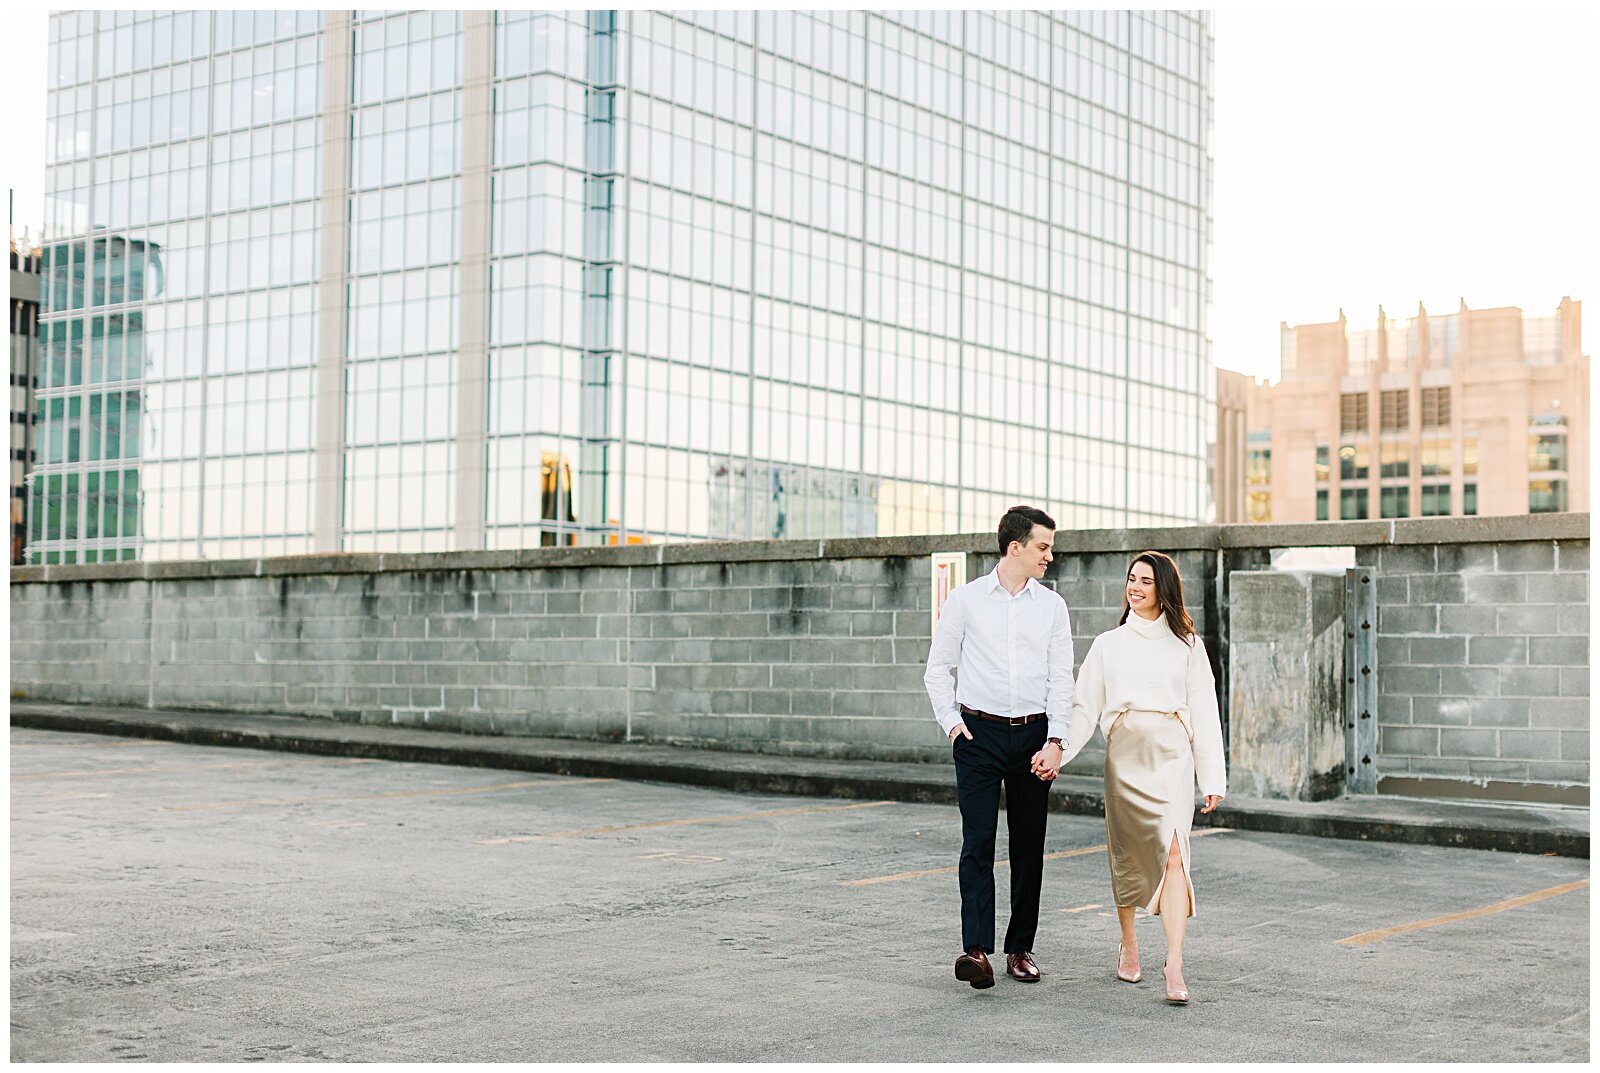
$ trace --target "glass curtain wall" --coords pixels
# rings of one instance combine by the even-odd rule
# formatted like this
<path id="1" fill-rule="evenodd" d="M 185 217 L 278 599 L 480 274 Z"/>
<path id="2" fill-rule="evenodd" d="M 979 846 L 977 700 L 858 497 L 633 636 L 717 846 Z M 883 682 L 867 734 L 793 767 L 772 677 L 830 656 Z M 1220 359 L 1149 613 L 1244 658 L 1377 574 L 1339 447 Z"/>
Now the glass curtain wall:
<path id="1" fill-rule="evenodd" d="M 348 84 L 329 87 L 321 12 L 73 12 L 51 16 L 47 265 L 39 466 L 31 483 L 29 561 L 265 555 L 316 551 L 313 533 L 333 533 L 339 550 L 450 549 L 470 530 L 487 546 L 886 534 L 985 529 L 1014 501 L 1044 504 L 1065 527 L 1184 524 L 1212 518 L 1205 467 L 1215 393 L 1206 332 L 1210 222 L 1211 17 L 1203 12 L 351 12 L 332 53 L 350 59 Z M 341 495 L 315 500 L 319 299 L 347 301 L 342 380 Z M 482 462 L 457 452 L 464 315 L 488 358 Z M 488 168 L 487 234 L 468 243 L 488 301 L 461 304 L 466 140 Z M 324 206 L 346 212 L 344 265 L 320 263 Z M 465 130 L 468 80 L 487 78 L 492 106 L 480 129 Z M 457 517 L 462 481 L 483 485 L 481 527 Z M 349 137 L 347 177 L 322 175 L 330 138 Z M 488 27 L 481 62 L 466 55 L 470 19 Z M 348 106 L 348 133 L 325 119 Z"/>

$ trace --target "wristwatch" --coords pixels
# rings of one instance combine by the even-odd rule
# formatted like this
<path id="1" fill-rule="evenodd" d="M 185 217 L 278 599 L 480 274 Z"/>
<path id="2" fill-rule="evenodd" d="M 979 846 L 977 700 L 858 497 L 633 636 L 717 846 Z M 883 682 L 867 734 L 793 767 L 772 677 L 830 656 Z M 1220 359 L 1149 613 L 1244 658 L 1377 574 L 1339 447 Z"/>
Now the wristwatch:
<path id="1" fill-rule="evenodd" d="M 1054 744 L 1064 752 L 1064 746 L 1061 738 L 1057 737 L 1047 738 L 1047 744 Z"/>

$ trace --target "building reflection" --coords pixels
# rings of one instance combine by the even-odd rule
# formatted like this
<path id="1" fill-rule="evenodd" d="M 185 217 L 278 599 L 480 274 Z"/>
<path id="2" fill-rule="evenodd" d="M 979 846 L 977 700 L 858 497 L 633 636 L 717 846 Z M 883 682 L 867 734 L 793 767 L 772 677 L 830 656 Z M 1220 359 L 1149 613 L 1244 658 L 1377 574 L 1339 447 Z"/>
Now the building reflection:
<path id="1" fill-rule="evenodd" d="M 144 313 L 137 305 L 162 294 L 164 278 L 160 246 L 144 239 L 108 235 L 45 246 L 43 305 L 49 319 L 41 330 L 43 349 L 34 408 L 39 434 L 36 465 L 30 478 L 30 549 L 33 562 L 93 562 L 137 558 L 141 532 L 140 461 L 146 361 Z"/>

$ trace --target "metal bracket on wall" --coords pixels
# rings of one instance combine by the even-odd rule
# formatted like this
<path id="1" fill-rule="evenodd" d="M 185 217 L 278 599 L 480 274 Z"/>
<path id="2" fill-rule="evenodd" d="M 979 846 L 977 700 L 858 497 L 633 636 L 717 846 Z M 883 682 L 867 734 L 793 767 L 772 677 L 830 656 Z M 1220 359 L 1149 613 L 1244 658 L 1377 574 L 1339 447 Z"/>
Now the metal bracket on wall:
<path id="1" fill-rule="evenodd" d="M 1368 794 L 1376 793 L 1376 709 L 1377 679 L 1376 652 L 1377 617 L 1375 580 L 1371 568 L 1357 567 L 1346 570 L 1344 613 L 1345 644 L 1344 649 L 1345 700 L 1344 704 L 1346 792 Z"/>

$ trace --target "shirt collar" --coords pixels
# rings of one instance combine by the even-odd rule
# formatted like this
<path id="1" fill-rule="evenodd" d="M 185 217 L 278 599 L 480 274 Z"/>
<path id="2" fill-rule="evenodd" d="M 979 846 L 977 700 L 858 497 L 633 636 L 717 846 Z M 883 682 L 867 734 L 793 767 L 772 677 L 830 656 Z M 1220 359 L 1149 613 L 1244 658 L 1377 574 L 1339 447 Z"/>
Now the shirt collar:
<path id="1" fill-rule="evenodd" d="M 987 575 L 989 591 L 998 592 L 1010 598 L 1014 598 L 1004 587 L 999 578 L 998 566 Z M 1033 592 L 1041 587 L 1035 578 L 1029 577 L 1021 590 L 1017 593 L 1017 597 L 1027 595 L 1031 596 Z"/>

